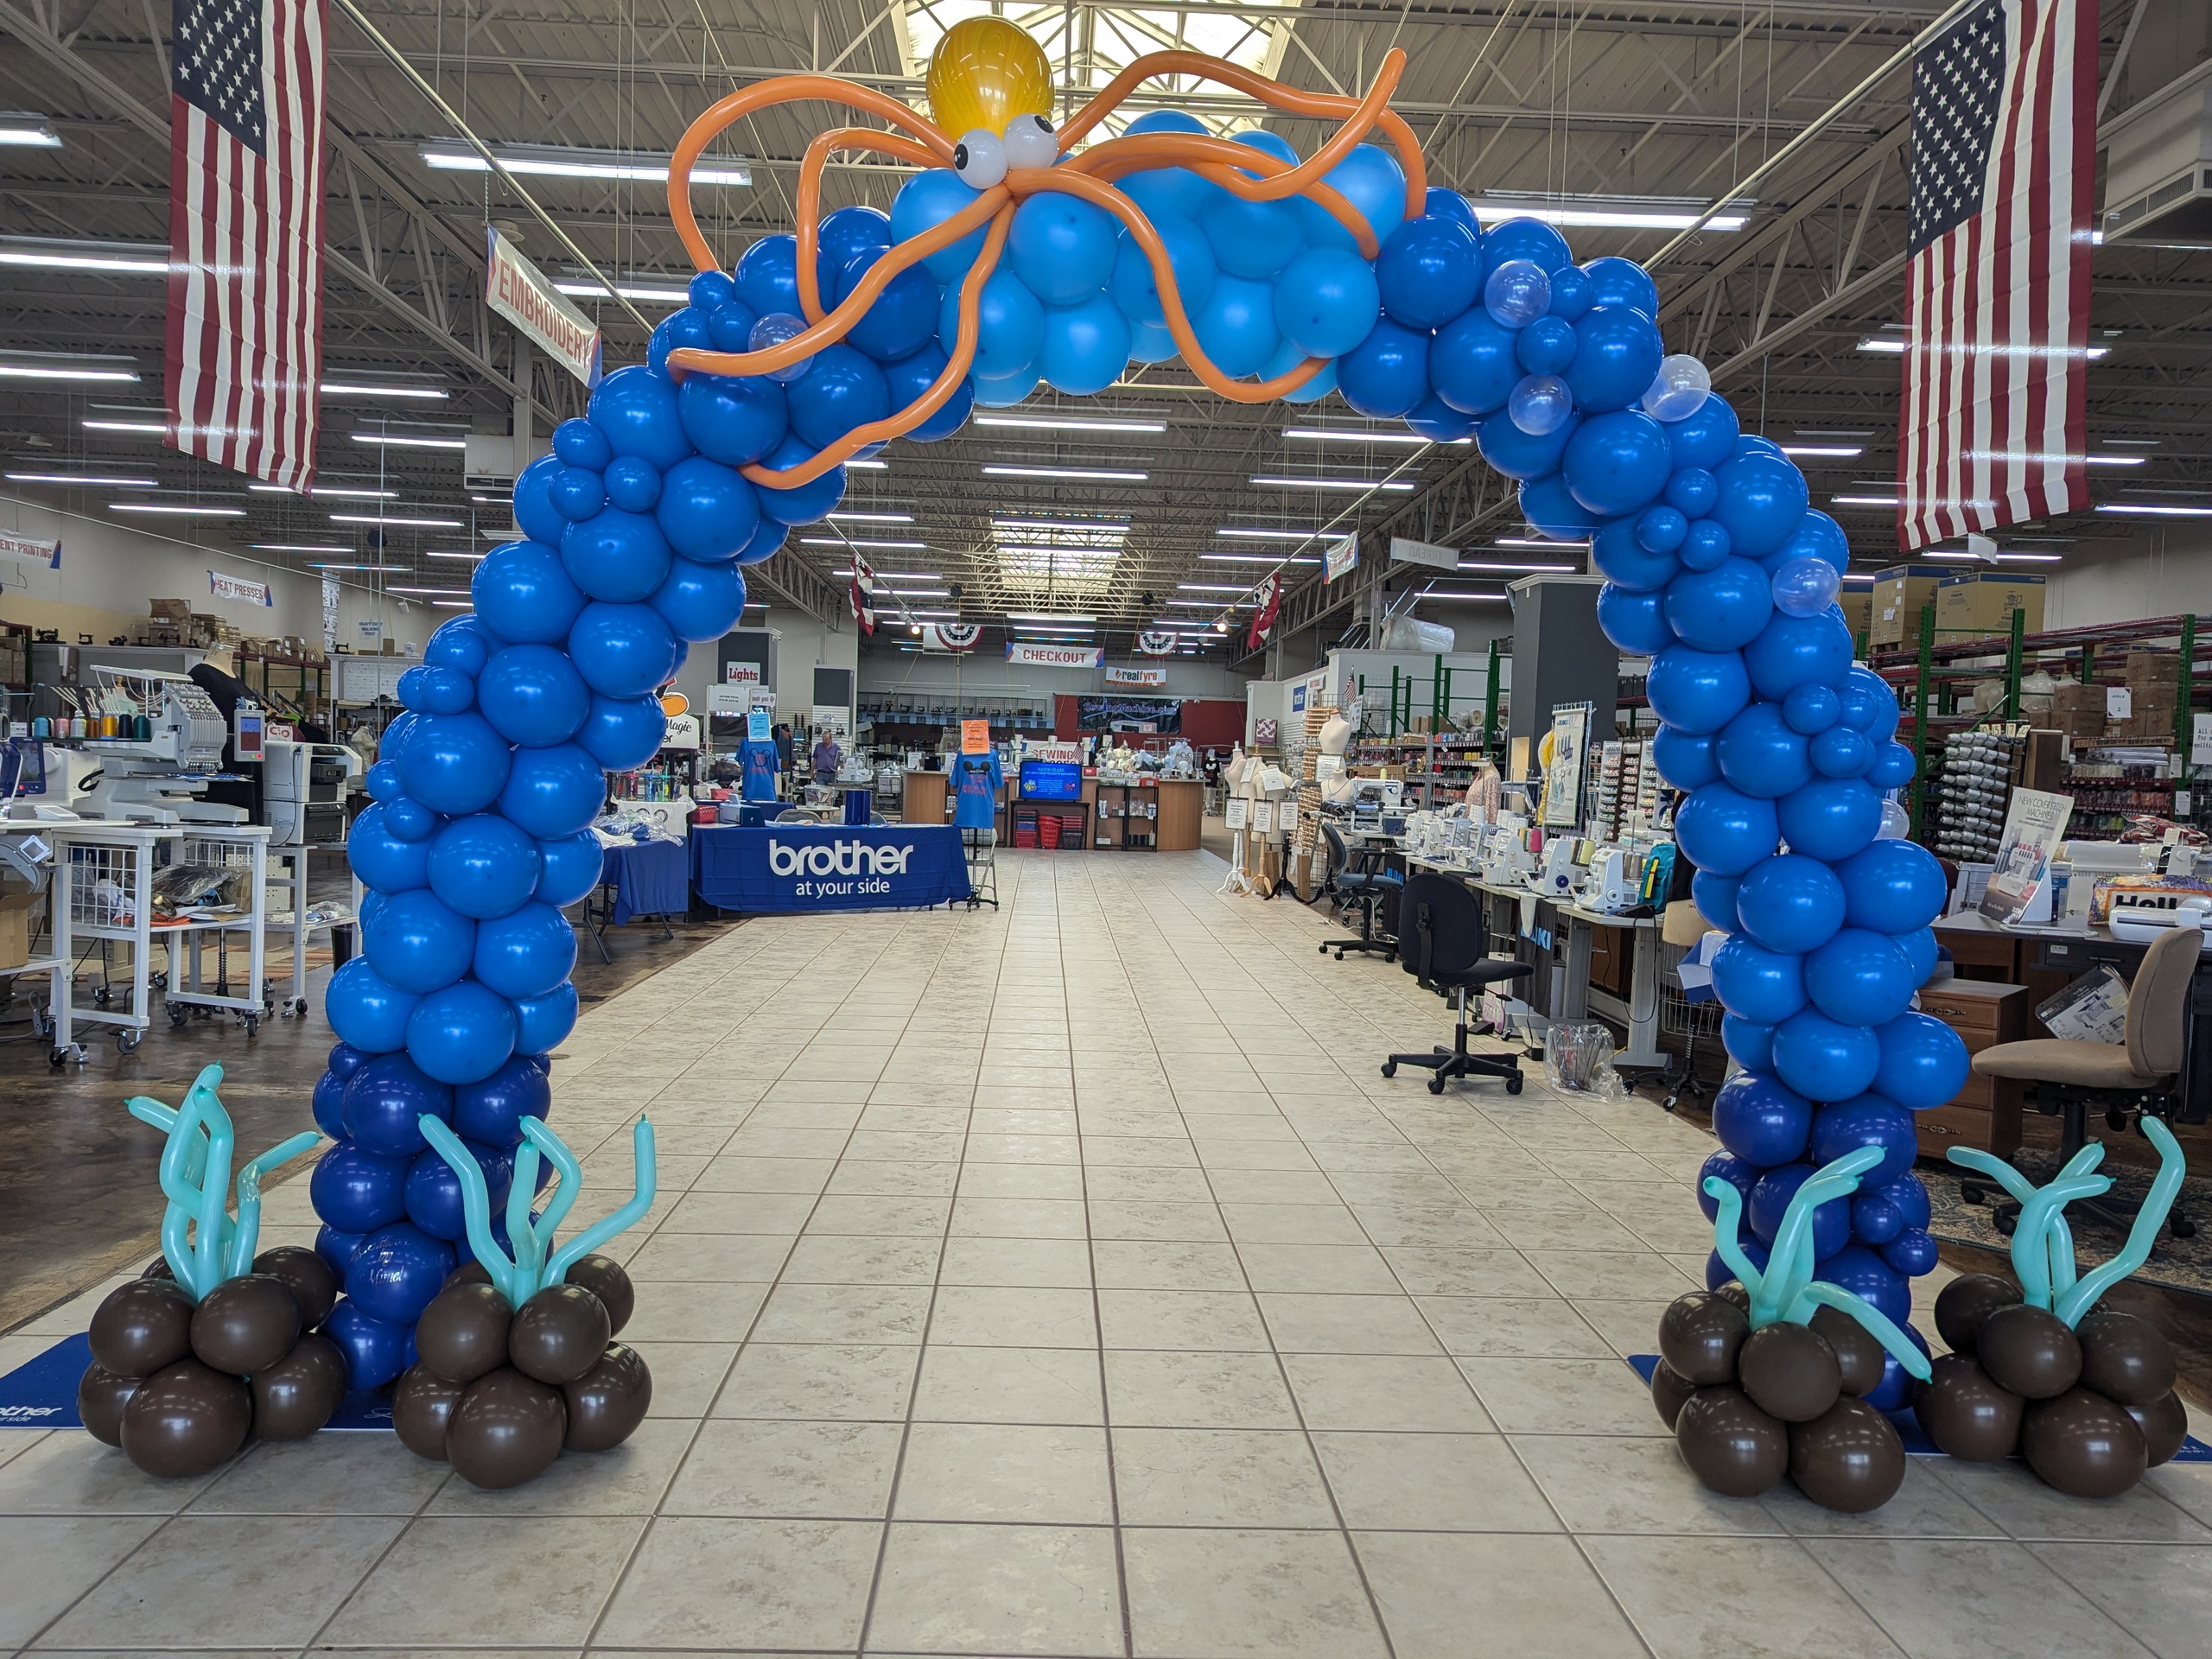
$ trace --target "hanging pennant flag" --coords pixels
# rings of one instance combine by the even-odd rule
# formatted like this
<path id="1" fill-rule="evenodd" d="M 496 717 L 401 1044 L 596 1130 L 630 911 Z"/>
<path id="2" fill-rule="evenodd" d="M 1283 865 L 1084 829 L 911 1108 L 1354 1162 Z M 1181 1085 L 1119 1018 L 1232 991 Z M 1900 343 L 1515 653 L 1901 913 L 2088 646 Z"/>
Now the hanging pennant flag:
<path id="1" fill-rule="evenodd" d="M 1255 651 L 1266 645 L 1273 631 L 1281 607 L 1281 583 L 1279 574 L 1270 573 L 1262 582 L 1257 592 L 1257 604 L 1248 634 L 1247 649 Z"/>
<path id="2" fill-rule="evenodd" d="M 980 624 L 963 622 L 932 622 L 923 625 L 922 645 L 925 652 L 944 652 L 959 653 L 972 652 L 979 642 L 982 628 Z"/>
<path id="3" fill-rule="evenodd" d="M 1137 634 L 1135 643 L 1137 651 L 1141 654 L 1157 656 L 1173 654 L 1178 648 L 1178 635 L 1172 631 L 1144 631 Z"/>
<path id="4" fill-rule="evenodd" d="M 853 575 L 850 586 L 850 601 L 854 615 L 863 634 L 872 635 L 877 626 L 873 601 L 878 582 L 871 566 L 855 552 L 853 556 Z"/>

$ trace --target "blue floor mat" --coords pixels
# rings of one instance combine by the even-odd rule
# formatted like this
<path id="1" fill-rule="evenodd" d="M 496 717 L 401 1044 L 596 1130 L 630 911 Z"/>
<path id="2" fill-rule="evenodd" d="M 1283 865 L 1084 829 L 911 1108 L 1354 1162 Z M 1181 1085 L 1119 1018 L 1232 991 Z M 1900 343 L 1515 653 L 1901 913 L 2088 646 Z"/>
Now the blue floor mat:
<path id="1" fill-rule="evenodd" d="M 79 1333 L 67 1338 L 0 1379 L 0 1428 L 82 1428 L 77 1405 L 78 1384 L 92 1360 L 88 1335 Z M 357 1391 L 347 1395 L 325 1430 L 389 1432 L 392 1427 L 390 1396 L 379 1391 Z"/>

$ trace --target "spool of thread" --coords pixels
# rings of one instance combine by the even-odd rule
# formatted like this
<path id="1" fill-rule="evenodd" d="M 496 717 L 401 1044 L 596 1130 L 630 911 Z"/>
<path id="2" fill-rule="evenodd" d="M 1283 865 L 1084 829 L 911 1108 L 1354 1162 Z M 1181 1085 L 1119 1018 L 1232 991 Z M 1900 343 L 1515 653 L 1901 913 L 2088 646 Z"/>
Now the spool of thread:
<path id="1" fill-rule="evenodd" d="M 140 714 L 132 716 L 132 738 L 137 741 L 151 741 L 153 735 L 153 722 L 149 715 Z"/>
<path id="2" fill-rule="evenodd" d="M 32 722 L 32 737 L 37 741 L 45 741 L 50 737 L 52 728 L 50 720 L 46 715 L 35 716 Z"/>
<path id="3" fill-rule="evenodd" d="M 103 713 L 100 716 L 100 734 L 103 739 L 112 740 L 118 736 L 118 716 L 112 713 Z"/>

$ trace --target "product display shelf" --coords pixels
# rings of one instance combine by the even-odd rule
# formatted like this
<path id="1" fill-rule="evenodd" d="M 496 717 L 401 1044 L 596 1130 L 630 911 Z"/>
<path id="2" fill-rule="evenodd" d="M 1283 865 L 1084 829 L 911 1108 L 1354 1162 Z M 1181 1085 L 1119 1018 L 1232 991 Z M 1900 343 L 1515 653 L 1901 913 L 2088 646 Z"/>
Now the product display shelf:
<path id="1" fill-rule="evenodd" d="M 1158 851 L 1159 791 L 1156 788 L 1128 782 L 1110 782 L 1102 778 L 1097 783 L 1093 845 L 1101 849 Z"/>

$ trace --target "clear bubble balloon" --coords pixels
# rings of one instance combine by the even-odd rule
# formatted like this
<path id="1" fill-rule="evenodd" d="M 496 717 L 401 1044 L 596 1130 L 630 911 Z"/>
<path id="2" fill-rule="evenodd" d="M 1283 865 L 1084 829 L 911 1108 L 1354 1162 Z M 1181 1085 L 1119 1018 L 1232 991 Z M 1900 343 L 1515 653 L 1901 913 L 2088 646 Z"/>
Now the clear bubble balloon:
<path id="1" fill-rule="evenodd" d="M 1911 828 L 1910 813 L 1897 799 L 1892 798 L 1884 800 L 1881 823 L 1876 836 L 1878 840 L 1901 840 L 1909 836 Z"/>
<path id="2" fill-rule="evenodd" d="M 1710 373 L 1700 359 L 1685 353 L 1662 358 L 1656 378 L 1643 396 L 1642 405 L 1646 413 L 1659 420 L 1671 423 L 1685 420 L 1699 412 L 1711 392 Z"/>
<path id="3" fill-rule="evenodd" d="M 1573 395 L 1565 380 L 1555 375 L 1531 375 L 1522 379 L 1508 399 L 1508 415 L 1513 425 L 1528 435 L 1540 437 L 1554 433 L 1569 419 L 1573 412 Z"/>
<path id="4" fill-rule="evenodd" d="M 1484 304 L 1491 317 L 1503 327 L 1517 329 L 1547 315 L 1550 305 L 1550 279 L 1541 267 L 1529 259 L 1508 259 L 1498 265 L 1489 276 L 1484 289 Z"/>
<path id="5" fill-rule="evenodd" d="M 1772 598 L 1776 608 L 1789 615 L 1802 618 L 1819 615 L 1834 602 L 1841 581 L 1834 566 L 1821 559 L 1800 556 L 1783 563 L 1771 578 Z"/>
<path id="6" fill-rule="evenodd" d="M 803 334 L 808 326 L 803 319 L 787 313 L 772 313 L 761 316 L 751 330 L 747 348 L 753 353 L 765 352 Z M 803 378 L 812 367 L 814 359 L 810 355 L 785 367 L 767 372 L 767 378 L 785 385 Z"/>

